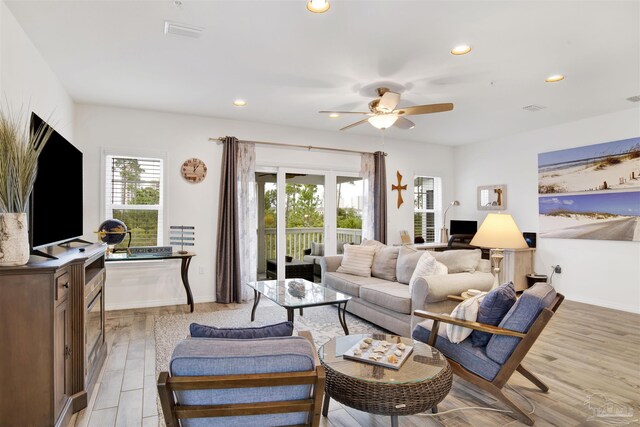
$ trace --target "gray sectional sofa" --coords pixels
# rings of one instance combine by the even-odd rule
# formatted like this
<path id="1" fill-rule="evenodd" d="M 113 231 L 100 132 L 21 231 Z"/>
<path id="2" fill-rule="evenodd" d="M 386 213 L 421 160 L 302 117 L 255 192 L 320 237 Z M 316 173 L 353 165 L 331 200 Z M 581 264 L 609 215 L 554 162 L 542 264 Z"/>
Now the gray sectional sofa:
<path id="1" fill-rule="evenodd" d="M 351 301 L 347 305 L 347 311 L 401 336 L 410 336 L 414 325 L 422 319 L 412 316 L 413 311 L 418 309 L 441 313 L 450 313 L 457 303 L 447 299 L 447 295 L 458 295 L 469 289 L 478 289 L 487 292 L 492 286 L 494 281 L 489 261 L 481 258 L 481 250 L 456 250 L 430 253 L 450 270 L 447 275 L 420 277 L 416 279 L 410 292 L 409 282 L 420 257 L 425 252 L 406 247 L 381 246 L 376 252 L 373 261 L 371 278 L 336 272 L 341 263 L 343 255 L 325 256 L 320 261 L 322 272 L 322 283 L 327 287 L 352 296 Z M 392 257 L 395 251 L 398 258 Z"/>

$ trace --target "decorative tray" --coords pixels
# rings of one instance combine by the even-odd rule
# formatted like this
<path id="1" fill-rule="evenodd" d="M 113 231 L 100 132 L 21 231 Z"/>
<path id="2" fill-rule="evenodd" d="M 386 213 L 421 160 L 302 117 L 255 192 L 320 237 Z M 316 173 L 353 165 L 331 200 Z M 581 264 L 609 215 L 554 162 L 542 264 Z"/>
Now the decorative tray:
<path id="1" fill-rule="evenodd" d="M 359 341 L 343 354 L 344 358 L 372 364 L 392 369 L 398 370 L 413 351 L 413 346 L 407 345 L 401 342 L 395 343 L 375 339 L 368 337 Z"/>

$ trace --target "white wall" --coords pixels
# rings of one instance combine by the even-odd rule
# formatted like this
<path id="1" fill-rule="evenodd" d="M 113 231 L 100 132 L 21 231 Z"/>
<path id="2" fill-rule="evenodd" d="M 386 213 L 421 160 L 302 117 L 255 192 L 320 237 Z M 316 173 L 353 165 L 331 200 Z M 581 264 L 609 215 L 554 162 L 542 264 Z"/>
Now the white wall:
<path id="1" fill-rule="evenodd" d="M 85 155 L 85 238 L 95 241 L 94 231 L 102 219 L 100 196 L 101 153 L 103 148 L 116 148 L 163 151 L 168 155 L 166 193 L 167 207 L 165 229 L 169 225 L 194 225 L 196 229 L 196 256 L 191 264 L 190 281 L 196 302 L 215 300 L 215 249 L 218 209 L 218 199 L 222 145 L 207 141 L 209 137 L 231 135 L 243 139 L 269 141 L 283 143 L 328 146 L 368 151 L 382 150 L 388 153 L 387 162 L 388 187 L 395 181 L 396 170 L 400 170 L 408 187 L 404 195 L 405 202 L 400 209 L 396 209 L 396 192 L 388 192 L 388 236 L 391 243 L 400 242 L 399 231 L 403 229 L 413 230 L 412 180 L 414 175 L 442 176 L 444 199 L 449 201 L 453 196 L 453 149 L 449 147 L 387 139 L 383 148 L 380 139 L 335 132 L 327 132 L 220 119 L 90 105 L 76 105 L 75 136 Z M 107 307 L 113 309 L 183 303 L 185 298 L 179 275 L 178 262 L 157 262 L 149 264 L 138 263 L 123 265 L 109 264 L 106 298 Z M 256 148 L 257 164 L 358 172 L 360 168 L 360 156 L 299 150 L 268 148 L 261 146 Z M 201 184 L 189 184 L 180 175 L 180 164 L 189 157 L 197 157 L 205 161 L 208 167 L 208 175 Z"/>
<path id="2" fill-rule="evenodd" d="M 486 213 L 476 210 L 476 188 L 480 185 L 507 184 L 507 213 L 511 213 L 522 231 L 538 232 L 537 157 L 539 153 L 635 137 L 640 136 L 640 111 L 636 108 L 552 127 L 505 137 L 492 141 L 459 147 L 455 149 L 456 172 L 456 197 L 462 205 L 454 209 L 450 218 L 482 220 Z M 569 299 L 629 311 L 640 312 L 640 242 L 632 242 L 568 239 L 538 238 L 535 260 L 535 268 L 537 273 L 550 275 L 552 264 L 562 266 L 562 274 L 553 276 L 554 286 Z"/>
<path id="3" fill-rule="evenodd" d="M 13 113 L 24 112 L 26 118 L 33 111 L 50 124 L 62 135 L 73 143 L 74 103 L 44 59 L 28 37 L 4 2 L 0 2 L 0 104 L 4 110 L 7 104 Z"/>

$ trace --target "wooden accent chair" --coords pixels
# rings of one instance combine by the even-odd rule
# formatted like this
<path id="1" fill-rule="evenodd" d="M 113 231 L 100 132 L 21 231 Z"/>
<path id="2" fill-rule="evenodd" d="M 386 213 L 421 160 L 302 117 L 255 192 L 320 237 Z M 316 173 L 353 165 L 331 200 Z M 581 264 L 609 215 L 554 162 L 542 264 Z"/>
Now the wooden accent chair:
<path id="1" fill-rule="evenodd" d="M 454 374 L 484 390 L 507 405 L 512 411 L 511 416 L 529 425 L 534 425 L 534 419 L 507 396 L 503 393 L 503 387 L 515 371 L 519 372 L 542 391 L 547 393 L 548 387 L 521 364 L 523 359 L 564 299 L 563 295 L 558 293 L 547 283 L 537 283 L 523 293 L 498 326 L 493 326 L 454 318 L 448 315 L 416 310 L 415 315 L 428 319 L 415 326 L 413 333 L 413 338 L 435 347 L 447 357 Z M 483 347 L 473 347 L 470 337 L 458 344 L 451 343 L 443 332 L 438 333 L 440 322 L 453 324 L 493 334 L 487 345 Z"/>
<path id="2" fill-rule="evenodd" d="M 274 425 L 319 426 L 325 379 L 325 371 L 320 363 L 310 333 L 300 333 L 304 336 L 240 340 L 199 338 L 183 340 L 176 346 L 170 364 L 170 372 L 160 372 L 157 387 L 167 427 L 215 425 L 220 426 L 263 426 Z"/>

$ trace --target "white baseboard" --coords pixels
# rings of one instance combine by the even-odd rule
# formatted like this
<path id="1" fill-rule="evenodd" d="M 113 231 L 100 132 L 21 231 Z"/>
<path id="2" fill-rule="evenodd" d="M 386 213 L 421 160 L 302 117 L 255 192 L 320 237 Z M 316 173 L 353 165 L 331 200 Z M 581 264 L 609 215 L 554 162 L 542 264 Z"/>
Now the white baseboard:
<path id="1" fill-rule="evenodd" d="M 105 310 L 108 311 L 129 309 L 157 307 L 165 306 L 186 304 L 186 297 L 182 297 L 178 298 L 154 300 L 133 301 L 105 304 Z M 211 296 L 194 297 L 194 303 L 215 302 L 215 295 L 209 295 Z"/>
<path id="2" fill-rule="evenodd" d="M 606 301 L 598 300 L 593 300 L 588 298 L 574 297 L 568 297 L 567 295 L 566 300 L 582 303 L 613 309 L 633 313 L 640 314 L 640 307 L 626 304 L 614 303 Z"/>

